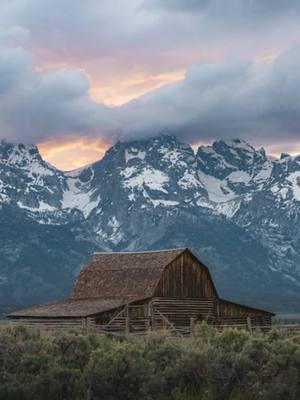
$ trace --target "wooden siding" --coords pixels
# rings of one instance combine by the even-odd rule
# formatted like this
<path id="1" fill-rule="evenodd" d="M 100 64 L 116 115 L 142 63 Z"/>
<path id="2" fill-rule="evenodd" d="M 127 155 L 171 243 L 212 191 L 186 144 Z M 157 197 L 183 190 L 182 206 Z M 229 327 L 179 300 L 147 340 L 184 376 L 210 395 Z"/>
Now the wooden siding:
<path id="1" fill-rule="evenodd" d="M 262 316 L 258 315 L 254 315 L 250 316 L 247 315 L 241 316 L 236 315 L 234 316 L 218 317 L 216 320 L 216 325 L 222 327 L 235 327 L 248 326 L 257 327 L 261 326 L 262 327 L 266 327 L 271 326 L 272 322 L 271 316 L 267 315 Z"/>
<path id="2" fill-rule="evenodd" d="M 217 297 L 216 292 L 208 271 L 204 266 L 187 252 L 184 252 L 166 267 L 157 286 L 154 296 L 159 297 L 188 298 L 199 298 L 208 297 L 208 298 Z"/>
<path id="3" fill-rule="evenodd" d="M 154 315 L 157 310 L 161 314 L 162 314 L 173 324 L 177 327 L 189 327 L 191 323 L 191 319 L 193 318 L 194 322 L 198 322 L 205 321 L 212 323 L 215 321 L 216 313 L 216 298 L 180 298 L 182 299 L 174 298 L 154 298 L 151 303 L 152 308 Z"/>
<path id="4" fill-rule="evenodd" d="M 12 318 L 10 324 L 13 325 L 19 325 L 21 324 L 29 328 L 41 331 L 49 332 L 64 331 L 81 331 L 87 328 L 87 320 L 84 318 Z"/>
<path id="5" fill-rule="evenodd" d="M 224 318 L 228 317 L 239 316 L 247 316 L 251 317 L 258 316 L 264 317 L 265 316 L 270 316 L 271 318 L 271 313 L 261 310 L 257 310 L 253 308 L 242 305 L 235 303 L 230 302 L 223 300 L 219 300 L 218 312 L 219 316 Z"/>

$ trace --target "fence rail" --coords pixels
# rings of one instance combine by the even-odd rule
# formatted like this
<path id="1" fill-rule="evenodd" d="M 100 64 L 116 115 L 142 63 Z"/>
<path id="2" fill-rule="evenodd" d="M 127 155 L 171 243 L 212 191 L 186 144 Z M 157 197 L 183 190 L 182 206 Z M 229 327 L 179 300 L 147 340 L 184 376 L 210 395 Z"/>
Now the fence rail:
<path id="1" fill-rule="evenodd" d="M 130 320 L 125 313 L 117 313 L 106 325 L 97 325 L 93 319 L 76 321 L 69 321 L 63 320 L 57 321 L 51 320 L 42 322 L 33 319 L 26 321 L 15 322 L 5 321 L 4 325 L 16 325 L 23 324 L 29 328 L 38 330 L 42 332 L 57 331 L 71 331 L 76 330 L 85 333 L 99 333 L 118 337 L 127 336 L 144 336 L 154 335 L 161 333 L 167 336 L 173 336 L 182 337 L 193 336 L 197 330 L 197 323 L 191 318 L 191 326 L 177 326 L 166 318 L 166 316 L 159 312 L 154 314 L 155 320 L 153 326 L 150 318 L 145 318 L 136 320 Z M 267 333 L 274 329 L 283 337 L 291 337 L 300 335 L 300 323 L 292 324 L 278 324 L 258 326 L 243 322 L 245 323 L 227 324 L 208 324 L 220 331 L 228 329 L 234 329 L 245 330 L 251 333 Z"/>
<path id="2" fill-rule="evenodd" d="M 134 336 L 148 336 L 155 335 L 159 332 L 168 336 L 185 337 L 194 335 L 196 331 L 195 326 L 193 330 L 191 327 L 185 327 L 177 328 L 165 325 L 165 327 L 159 330 L 150 330 L 142 332 L 141 331 L 137 332 L 119 332 L 107 331 L 103 326 L 99 326 L 95 325 L 93 331 L 96 333 L 108 334 L 108 335 L 121 337 L 125 335 Z M 273 329 L 277 331 L 284 337 L 288 337 L 300 335 L 300 324 L 279 325 L 255 326 L 251 326 L 251 330 L 248 325 L 242 324 L 235 325 L 211 325 L 219 331 L 223 331 L 227 329 L 234 329 L 245 330 L 252 333 L 268 333 Z"/>

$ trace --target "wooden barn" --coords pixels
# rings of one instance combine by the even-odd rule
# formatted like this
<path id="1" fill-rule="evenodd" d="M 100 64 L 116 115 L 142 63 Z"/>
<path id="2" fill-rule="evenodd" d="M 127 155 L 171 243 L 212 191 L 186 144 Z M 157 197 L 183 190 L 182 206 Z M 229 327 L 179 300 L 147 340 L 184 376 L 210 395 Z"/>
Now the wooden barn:
<path id="1" fill-rule="evenodd" d="M 7 317 L 13 322 L 20 322 L 31 327 L 50 330 L 66 329 L 105 332 L 113 334 L 145 334 L 152 331 L 165 330 L 175 334 L 182 334 L 191 332 L 196 322 L 205 321 L 218 327 L 231 326 L 246 327 L 250 329 L 256 327 L 269 327 L 273 313 L 224 300 L 219 297 L 208 268 L 187 249 L 123 253 L 95 253 L 91 261 L 80 273 L 71 295 L 68 299 L 15 312 Z"/>

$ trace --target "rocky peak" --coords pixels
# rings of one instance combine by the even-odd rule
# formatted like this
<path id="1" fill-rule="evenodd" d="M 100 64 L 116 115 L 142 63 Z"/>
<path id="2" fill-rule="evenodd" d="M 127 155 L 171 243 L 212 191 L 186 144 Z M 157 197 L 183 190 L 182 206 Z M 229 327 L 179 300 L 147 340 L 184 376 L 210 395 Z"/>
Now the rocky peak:
<path id="1" fill-rule="evenodd" d="M 231 140 L 224 140 L 216 141 L 210 146 L 200 146 L 197 155 L 199 166 L 203 172 L 212 174 L 219 179 L 223 179 L 232 172 L 237 171 L 242 171 L 246 172 L 251 176 L 257 174 L 268 160 L 263 148 L 257 150 L 245 141 L 240 139 L 235 139 Z"/>
<path id="2" fill-rule="evenodd" d="M 180 142 L 173 135 L 162 135 L 144 140 L 139 140 L 123 142 L 119 142 L 107 151 L 103 160 L 95 165 L 96 170 L 96 174 L 99 178 L 99 182 L 102 180 L 104 175 L 113 173 L 114 178 L 120 176 L 122 181 L 127 180 L 136 181 L 142 188 L 146 180 L 152 179 L 156 176 L 160 176 L 165 181 L 172 181 L 177 182 L 187 173 L 193 175 L 196 180 L 197 168 L 196 158 L 191 146 Z"/>
<path id="3" fill-rule="evenodd" d="M 282 160 L 290 157 L 290 154 L 286 153 L 281 153 L 280 158 L 280 160 Z"/>
<path id="4" fill-rule="evenodd" d="M 107 151 L 103 159 L 103 162 L 111 163 L 116 161 L 123 166 L 134 165 L 143 162 L 153 164 L 158 164 L 165 165 L 169 163 L 174 166 L 180 156 L 182 158 L 191 157 L 186 161 L 195 163 L 195 158 L 194 153 L 190 145 L 185 144 L 178 141 L 175 136 L 167 134 L 163 134 L 149 139 L 125 141 L 117 143 Z"/>
<path id="5" fill-rule="evenodd" d="M 14 144 L 3 141 L 0 144 L 0 201 L 7 204 L 16 204 L 20 209 L 39 214 L 43 212 L 55 211 L 60 204 L 61 198 L 62 188 L 64 184 L 64 174 L 43 160 L 37 147 L 33 145 Z"/>
<path id="6" fill-rule="evenodd" d="M 16 167 L 23 167 L 34 162 L 43 162 L 43 161 L 40 155 L 37 147 L 33 145 L 15 144 L 4 141 L 0 141 L 0 162 L 3 164 L 10 165 Z"/>

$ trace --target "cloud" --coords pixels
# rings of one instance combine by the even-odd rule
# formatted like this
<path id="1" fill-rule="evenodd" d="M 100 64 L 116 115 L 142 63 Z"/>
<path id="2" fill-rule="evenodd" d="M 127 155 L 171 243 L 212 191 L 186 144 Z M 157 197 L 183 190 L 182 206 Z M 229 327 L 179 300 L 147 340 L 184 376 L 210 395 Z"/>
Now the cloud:
<path id="1" fill-rule="evenodd" d="M 274 19 L 274 17 L 282 17 L 287 15 L 291 18 L 291 14 L 297 14 L 300 10 L 300 3 L 296 0 L 233 0 L 225 2 L 221 0 L 148 0 L 144 0 L 143 6 L 149 8 L 154 8 L 162 9 L 169 12 L 184 12 L 205 14 L 206 13 L 216 17 L 221 17 L 222 13 L 226 20 L 230 20 L 233 18 L 261 19 L 268 20 Z"/>
<path id="2" fill-rule="evenodd" d="M 77 133 L 83 135 L 91 135 L 100 133 L 97 129 L 108 130 L 107 119 L 109 111 L 105 106 L 98 104 L 91 100 L 89 96 L 89 84 L 84 73 L 78 70 L 62 70 L 49 73 L 42 73 L 34 69 L 32 56 L 20 48 L 13 48 L 2 45 L 0 49 L 0 127 L 1 137 L 26 142 L 36 142 L 55 135 L 65 135 Z"/>
<path id="3" fill-rule="evenodd" d="M 183 81 L 160 89 L 135 101 L 129 103 L 119 109 L 123 123 L 128 128 L 124 133 L 124 137 L 151 136 L 155 132 L 166 130 L 176 133 L 180 138 L 193 142 L 215 138 L 234 137 L 243 137 L 254 142 L 269 143 L 273 141 L 300 140 L 300 45 L 282 53 L 273 64 L 255 63 L 250 61 L 232 60 L 222 63 L 214 63 L 202 65 L 196 65 L 188 71 Z"/>
<path id="4" fill-rule="evenodd" d="M 168 57 L 166 53 L 181 49 L 181 58 L 183 50 L 190 52 L 191 48 L 200 53 L 209 52 L 212 43 L 219 52 L 224 46 L 231 51 L 245 51 L 245 41 L 249 42 L 246 47 L 250 53 L 254 52 L 252 46 L 263 49 L 270 47 L 270 42 L 274 46 L 290 43 L 296 38 L 300 38 L 299 20 L 300 16 L 300 2 L 295 0 L 230 0 L 132 0 L 125 2 L 121 0 L 84 0 L 14 0 L 3 6 L 0 15 L 0 25 L 14 25 L 22 27 L 30 32 L 30 46 L 43 57 L 56 57 L 80 60 L 80 57 L 105 59 L 114 57 L 118 60 L 129 60 L 137 64 L 155 64 L 154 57 L 160 62 Z"/>
<path id="5" fill-rule="evenodd" d="M 179 71 L 184 71 L 193 64 L 224 60 L 227 56 L 232 54 L 251 59 L 264 58 L 276 54 L 300 40 L 300 1 L 284 0 L 134 0 L 127 1 L 121 0 L 11 0 L 1 4 L 0 17 L 0 30 L 23 29 L 24 43 L 23 47 L 35 54 L 35 64 L 41 68 L 58 69 L 63 65 L 69 68 L 81 68 L 87 73 L 94 88 L 95 97 L 108 104 L 119 104 L 121 101 L 138 96 L 145 91 L 137 89 L 134 83 L 137 77 L 144 77 L 143 86 L 150 90 L 158 86 L 154 82 L 160 76 L 173 75 Z M 148 84 L 153 78 L 154 84 Z"/>
<path id="6" fill-rule="evenodd" d="M 221 0 L 144 0 L 143 4 L 143 8 L 150 10 L 154 13 L 161 16 L 161 20 L 167 28 L 172 26 L 175 32 L 179 33 L 183 40 L 189 39 L 198 43 L 208 41 L 215 44 L 215 40 L 220 40 L 225 44 L 230 38 L 230 43 L 235 42 L 240 45 L 240 50 L 243 43 L 243 39 L 249 41 L 254 40 L 259 37 L 261 41 L 265 43 L 271 41 L 275 45 L 277 38 L 281 35 L 291 42 L 293 37 L 290 30 L 286 36 L 286 28 L 294 29 L 298 32 L 297 26 L 300 16 L 300 3 L 296 0 L 231 0 L 227 1 Z M 171 34 L 170 38 L 174 38 L 174 34 Z M 257 43 L 257 48 L 261 44 Z M 238 32 L 239 36 L 235 37 Z"/>
<path id="7" fill-rule="evenodd" d="M 0 30 L 0 41 L 1 43 L 5 43 L 7 45 L 16 46 L 24 44 L 29 40 L 30 35 L 28 30 L 20 26 L 12 26 L 6 29 Z"/>
<path id="8" fill-rule="evenodd" d="M 64 54 L 78 51 L 87 55 L 94 52 L 108 55 L 113 50 L 133 43 L 136 37 L 135 33 L 144 29 L 141 24 L 139 12 L 140 0 L 132 0 L 126 4 L 121 0 L 113 0 L 109 1 L 97 0 L 14 0 L 12 7 L 7 6 L 0 14 L 0 24 L 6 25 L 7 19 L 12 24 L 23 26 L 30 31 L 32 44 L 38 47 L 46 47 L 48 51 L 54 50 Z"/>
<path id="9" fill-rule="evenodd" d="M 43 72 L 35 69 L 32 55 L 20 48 L 13 48 L 2 45 L 0 49 L 0 126 L 1 138 L 25 142 L 44 142 L 48 140 L 74 141 L 79 138 L 101 139 L 102 143 L 112 143 L 116 140 L 140 139 L 158 134 L 162 131 L 176 133 L 179 138 L 193 143 L 217 138 L 242 137 L 255 143 L 268 143 L 300 140 L 300 46 L 296 46 L 284 52 L 272 63 L 256 63 L 249 60 L 231 59 L 225 62 L 211 63 L 195 65 L 188 70 L 183 80 L 158 89 L 124 105 L 110 108 L 94 101 L 90 98 L 88 81 L 83 71 L 77 70 L 63 70 L 51 72 Z"/>
<path id="10" fill-rule="evenodd" d="M 43 142 L 47 140 L 63 138 L 64 143 L 68 138 L 102 138 L 105 144 L 119 139 L 150 137 L 163 129 L 177 133 L 180 138 L 193 142 L 220 137 L 242 136 L 249 140 L 264 142 L 291 140 L 299 140 L 300 90 L 300 53 L 298 45 L 286 51 L 280 51 L 295 41 L 300 42 L 300 2 L 290 0 L 254 0 L 250 1 L 234 0 L 227 2 L 219 0 L 186 1 L 180 0 L 132 0 L 128 3 L 121 0 L 102 1 L 96 0 L 14 0 L 3 5 L 0 12 L 0 137 L 27 142 Z M 177 82 L 160 88 L 122 106 L 112 108 L 92 99 L 89 93 L 102 100 L 101 91 L 106 90 L 113 103 L 118 86 L 124 89 L 119 98 L 126 99 L 169 81 L 174 81 L 176 76 Z M 252 61 L 259 56 L 271 54 L 275 61 L 269 64 Z M 113 86 L 116 75 L 120 81 L 120 85 Z M 187 69 L 184 79 L 179 79 Z M 234 52 L 236 57 L 227 57 Z"/>

